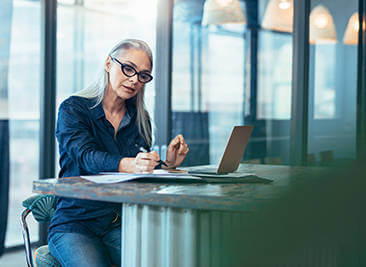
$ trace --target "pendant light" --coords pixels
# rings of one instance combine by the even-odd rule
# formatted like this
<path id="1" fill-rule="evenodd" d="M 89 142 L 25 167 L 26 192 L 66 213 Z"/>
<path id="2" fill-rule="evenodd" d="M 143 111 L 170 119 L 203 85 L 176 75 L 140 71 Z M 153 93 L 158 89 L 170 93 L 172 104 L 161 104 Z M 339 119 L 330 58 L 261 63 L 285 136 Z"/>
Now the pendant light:
<path id="1" fill-rule="evenodd" d="M 287 32 L 292 32 L 293 26 L 293 0 L 270 0 L 265 11 L 262 23 L 262 28 L 276 31 Z"/>
<path id="2" fill-rule="evenodd" d="M 317 5 L 310 13 L 310 27 L 309 38 L 311 44 L 326 43 L 337 43 L 337 38 L 336 34 L 335 27 L 332 16 L 329 11 L 325 6 L 321 5 Z"/>
<path id="3" fill-rule="evenodd" d="M 246 19 L 239 0 L 206 0 L 204 6 L 202 22 L 202 25 L 210 25 L 208 24 L 219 25 L 229 23 L 239 23 L 244 24 L 246 23 Z"/>
<path id="4" fill-rule="evenodd" d="M 349 45 L 356 45 L 358 42 L 358 34 L 360 26 L 359 23 L 359 19 L 358 12 L 355 12 L 351 17 L 348 22 L 347 26 L 343 39 L 343 43 Z"/>

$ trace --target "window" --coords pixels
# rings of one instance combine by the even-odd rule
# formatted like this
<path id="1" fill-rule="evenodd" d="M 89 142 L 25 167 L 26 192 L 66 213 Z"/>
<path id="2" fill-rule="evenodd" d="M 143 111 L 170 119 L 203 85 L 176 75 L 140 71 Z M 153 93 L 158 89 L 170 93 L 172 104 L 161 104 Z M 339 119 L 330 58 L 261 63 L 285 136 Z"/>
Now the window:
<path id="1" fill-rule="evenodd" d="M 201 27 L 201 18 L 203 2 L 197 1 L 181 1 L 174 6 L 173 36 L 173 58 L 172 81 L 172 137 L 180 133 L 184 136 L 190 148 L 190 152 L 184 161 L 184 165 L 217 164 L 222 155 L 233 126 L 243 124 L 244 75 L 244 65 L 245 25 L 213 26 Z"/>
<path id="2" fill-rule="evenodd" d="M 254 22 L 254 25 L 259 24 L 260 28 L 252 30 L 252 38 L 258 38 L 258 42 L 251 46 L 252 53 L 256 52 L 253 61 L 258 65 L 251 64 L 251 79 L 256 82 L 247 87 L 247 91 L 255 92 L 248 101 L 247 105 L 252 105 L 251 113 L 246 115 L 251 119 L 247 120 L 255 126 L 248 148 L 252 159 L 257 159 L 257 162 L 272 164 L 289 164 L 289 158 L 290 131 L 292 84 L 292 62 L 293 58 L 292 53 L 293 40 L 292 36 L 293 28 L 293 1 L 289 0 L 260 0 L 253 8 L 253 13 L 258 12 L 258 20 Z"/>
<path id="3" fill-rule="evenodd" d="M 86 87 L 103 67 L 109 51 L 118 41 L 128 38 L 134 38 L 141 39 L 147 42 L 152 50 L 155 51 L 155 41 L 156 1 L 147 0 L 129 1 L 110 1 L 106 0 L 102 1 L 91 0 L 77 1 L 64 1 L 59 1 L 58 7 L 57 52 L 57 102 L 58 104 L 73 93 Z M 146 101 L 151 113 L 153 110 L 153 99 L 154 92 L 153 83 L 149 83 L 146 89 Z M 143 9 L 139 8 L 142 6 L 146 7 Z"/>
<path id="4" fill-rule="evenodd" d="M 291 89 L 292 73 L 292 37 L 290 33 L 275 32 L 264 30 L 259 31 L 258 60 L 258 84 L 257 115 L 257 119 L 272 120 L 289 120 L 291 116 L 291 97 L 292 93 Z"/>
<path id="5" fill-rule="evenodd" d="M 358 22 L 354 18 L 359 5 L 357 0 L 348 1 L 336 0 L 338 1 L 312 0 L 310 18 L 310 56 L 309 79 L 309 119 L 308 142 L 308 152 L 311 160 L 309 165 L 317 165 L 342 164 L 356 158 L 356 123 L 357 93 L 357 48 Z"/>
<path id="6" fill-rule="evenodd" d="M 10 165 L 10 182 L 9 199 L 8 220 L 5 246 L 9 247 L 22 244 L 23 242 L 19 220 L 23 209 L 21 203 L 32 194 L 32 180 L 38 177 L 39 159 L 39 125 L 40 59 L 40 1 L 13 0 L 15 1 L 1 1 L 0 8 L 7 10 L 6 15 L 0 17 L 1 28 L 5 34 L 0 45 L 1 49 L 1 61 L 5 62 L 4 71 L 6 75 L 3 81 L 7 81 L 1 89 L 1 110 L 7 109 L 8 113 L 9 127 Z M 38 241 L 38 224 L 29 216 L 28 223 L 32 242 Z"/>

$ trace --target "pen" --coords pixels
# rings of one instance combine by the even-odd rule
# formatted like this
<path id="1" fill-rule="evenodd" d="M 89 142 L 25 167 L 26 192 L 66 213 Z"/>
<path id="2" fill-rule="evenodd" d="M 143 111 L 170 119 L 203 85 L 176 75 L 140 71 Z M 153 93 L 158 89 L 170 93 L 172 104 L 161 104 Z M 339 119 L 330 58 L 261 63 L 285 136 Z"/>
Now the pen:
<path id="1" fill-rule="evenodd" d="M 147 153 L 148 152 L 145 148 L 141 146 L 139 149 L 141 152 Z M 158 161 L 158 162 L 163 165 L 167 167 L 169 166 L 164 162 L 161 160 Z"/>

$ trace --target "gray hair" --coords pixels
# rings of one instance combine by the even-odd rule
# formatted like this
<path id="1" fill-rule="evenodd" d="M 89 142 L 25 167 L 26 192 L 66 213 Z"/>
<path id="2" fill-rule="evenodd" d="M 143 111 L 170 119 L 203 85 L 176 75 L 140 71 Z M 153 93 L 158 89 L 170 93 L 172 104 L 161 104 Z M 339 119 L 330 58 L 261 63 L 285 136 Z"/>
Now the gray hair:
<path id="1" fill-rule="evenodd" d="M 135 98 L 135 102 L 137 113 L 137 121 L 136 121 L 140 135 L 141 135 L 150 147 L 152 143 L 152 133 L 150 121 L 150 117 L 145 107 L 144 96 L 145 87 L 144 85 L 137 94 Z M 91 108 L 93 108 L 100 104 L 104 97 L 108 84 L 108 74 L 104 68 L 94 81 L 89 86 L 84 89 L 77 92 L 74 95 L 91 99 L 96 99 L 96 104 Z M 112 49 L 109 53 L 109 56 L 116 57 L 123 51 L 131 49 L 136 49 L 144 51 L 147 55 L 150 61 L 151 69 L 153 65 L 153 58 L 151 50 L 147 44 L 143 41 L 135 39 L 126 39 L 121 41 L 116 45 Z"/>

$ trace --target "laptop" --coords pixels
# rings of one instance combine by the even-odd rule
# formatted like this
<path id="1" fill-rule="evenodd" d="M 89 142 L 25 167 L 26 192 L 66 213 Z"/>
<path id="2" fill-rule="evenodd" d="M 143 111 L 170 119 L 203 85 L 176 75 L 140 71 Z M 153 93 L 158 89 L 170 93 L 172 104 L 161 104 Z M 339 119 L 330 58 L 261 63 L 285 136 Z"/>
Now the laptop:
<path id="1" fill-rule="evenodd" d="M 217 175 L 226 175 L 234 172 L 237 170 L 244 153 L 253 129 L 252 125 L 248 126 L 234 126 L 230 137 L 227 143 L 225 150 L 218 167 L 194 167 L 189 169 L 188 173 L 193 175 L 197 174 L 210 175 L 210 174 Z"/>

